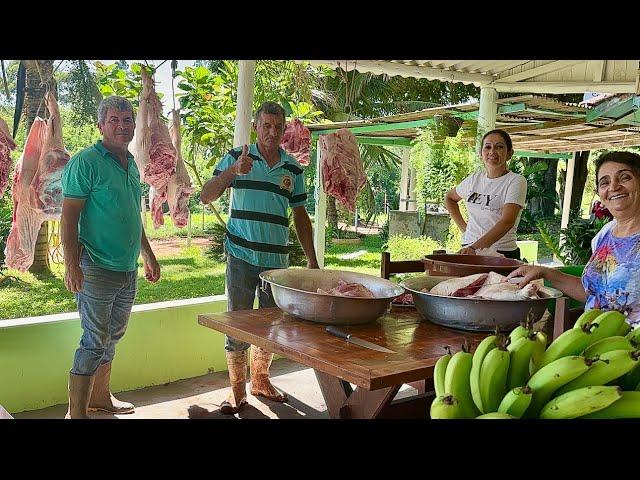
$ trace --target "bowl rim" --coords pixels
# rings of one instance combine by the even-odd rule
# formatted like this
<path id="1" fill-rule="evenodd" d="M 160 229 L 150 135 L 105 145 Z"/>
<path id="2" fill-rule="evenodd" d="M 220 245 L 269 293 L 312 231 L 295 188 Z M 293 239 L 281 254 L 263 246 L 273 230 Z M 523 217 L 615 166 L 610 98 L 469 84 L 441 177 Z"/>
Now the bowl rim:
<path id="1" fill-rule="evenodd" d="M 402 286 L 384 278 L 362 273 L 345 270 L 331 269 L 279 269 L 265 270 L 259 274 L 259 278 L 263 281 L 282 288 L 303 293 L 334 298 L 339 298 L 361 300 L 367 301 L 382 300 L 387 300 L 395 298 L 399 295 L 405 294 L 405 290 Z M 314 270 L 330 272 L 348 273 L 371 278 L 372 279 L 385 282 L 400 292 L 391 296 L 361 297 L 343 296 L 326 294 L 309 291 L 289 286 L 283 285 L 272 280 L 267 279 L 262 276 L 268 274 L 271 272 L 284 271 Z"/>

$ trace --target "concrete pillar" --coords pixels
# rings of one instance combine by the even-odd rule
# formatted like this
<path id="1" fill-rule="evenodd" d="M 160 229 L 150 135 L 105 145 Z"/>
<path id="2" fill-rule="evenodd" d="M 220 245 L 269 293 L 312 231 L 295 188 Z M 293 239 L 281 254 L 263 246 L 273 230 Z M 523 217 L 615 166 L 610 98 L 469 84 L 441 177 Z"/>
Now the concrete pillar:
<path id="1" fill-rule="evenodd" d="M 400 185 L 399 208 L 400 211 L 405 211 L 409 210 L 409 203 L 408 203 L 410 188 L 410 148 L 404 148 L 402 153 L 401 174 Z"/>
<path id="2" fill-rule="evenodd" d="M 256 60 L 239 60 L 239 67 L 237 101 L 233 146 L 236 147 L 250 143 L 251 127 L 255 80 Z"/>
<path id="3" fill-rule="evenodd" d="M 322 184 L 322 174 L 320 152 L 320 141 L 316 141 L 316 168 L 315 191 L 314 195 L 315 201 L 315 212 L 313 234 L 314 243 L 318 264 L 320 268 L 324 268 L 325 256 L 326 198 L 326 194 L 323 189 Z"/>
<path id="4" fill-rule="evenodd" d="M 495 128 L 497 112 L 497 92 L 494 88 L 488 87 L 481 87 L 480 102 L 478 120 L 478 124 L 476 142 L 476 152 L 479 156 L 482 148 L 481 141 L 482 137 L 486 132 Z"/>
<path id="5" fill-rule="evenodd" d="M 580 152 L 574 152 L 573 156 L 567 159 L 567 167 L 563 201 L 562 206 L 561 229 L 565 229 L 568 225 L 570 210 L 570 205 L 572 194 L 574 173 L 575 169 L 576 157 Z M 560 241 L 561 246 L 564 242 L 564 238 L 561 234 Z"/>

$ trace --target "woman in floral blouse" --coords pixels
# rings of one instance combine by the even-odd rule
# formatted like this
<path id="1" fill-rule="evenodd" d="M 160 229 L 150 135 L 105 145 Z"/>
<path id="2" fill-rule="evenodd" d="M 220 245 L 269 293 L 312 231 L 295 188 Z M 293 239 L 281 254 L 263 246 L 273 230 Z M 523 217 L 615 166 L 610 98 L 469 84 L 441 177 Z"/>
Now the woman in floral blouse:
<path id="1" fill-rule="evenodd" d="M 544 278 L 550 282 L 552 286 L 562 291 L 569 296 L 585 304 L 585 309 L 617 310 L 626 314 L 628 323 L 635 328 L 640 327 L 640 155 L 634 153 L 613 151 L 600 156 L 596 162 L 596 188 L 602 204 L 613 215 L 613 220 L 607 223 L 592 240 L 592 255 L 584 271 L 582 278 L 575 277 L 551 268 L 538 266 L 523 266 L 512 272 L 508 277 L 523 276 L 520 287 L 535 279 Z"/>

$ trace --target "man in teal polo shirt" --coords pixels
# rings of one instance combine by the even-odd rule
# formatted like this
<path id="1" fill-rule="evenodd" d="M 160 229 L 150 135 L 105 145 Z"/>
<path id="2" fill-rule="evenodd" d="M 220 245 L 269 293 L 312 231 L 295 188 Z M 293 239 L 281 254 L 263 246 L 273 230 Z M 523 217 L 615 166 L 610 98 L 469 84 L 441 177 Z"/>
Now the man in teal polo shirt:
<path id="1" fill-rule="evenodd" d="M 228 255 L 226 271 L 226 289 L 229 311 L 252 309 L 257 289 L 260 308 L 276 307 L 269 285 L 265 291 L 259 288 L 259 274 L 265 270 L 288 267 L 288 241 L 289 235 L 288 208 L 292 209 L 297 235 L 308 261 L 308 268 L 318 268 L 312 236 L 311 222 L 305 208 L 306 198 L 303 169 L 297 161 L 280 147 L 285 125 L 285 110 L 275 102 L 265 102 L 255 113 L 254 125 L 257 135 L 257 143 L 234 149 L 224 156 L 214 170 L 214 177 L 203 186 L 201 197 L 202 203 L 208 203 L 220 197 L 227 187 L 233 187 L 233 197 L 224 246 Z M 221 407 L 222 413 L 235 414 L 246 402 L 246 373 L 248 344 L 226 335 L 225 348 L 232 391 Z M 251 393 L 279 402 L 286 402 L 286 396 L 278 393 L 269 380 L 269 368 L 274 354 L 254 345 L 251 349 Z"/>
<path id="2" fill-rule="evenodd" d="M 124 97 L 112 96 L 104 99 L 98 109 L 98 126 L 103 139 L 72 157 L 65 167 L 62 179 L 63 196 L 62 221 L 62 239 L 64 247 L 65 275 L 65 287 L 75 294 L 83 332 L 79 347 L 76 351 L 69 379 L 69 407 L 67 418 L 88 418 L 87 411 L 100 410 L 118 414 L 134 412 L 134 406 L 130 403 L 118 401 L 110 392 L 109 383 L 116 343 L 124 336 L 137 288 L 137 261 L 141 252 L 146 279 L 155 283 L 160 277 L 160 268 L 148 242 L 141 221 L 140 209 L 141 199 L 140 175 L 134 160 L 127 147 L 134 135 L 134 118 L 132 104 Z"/>

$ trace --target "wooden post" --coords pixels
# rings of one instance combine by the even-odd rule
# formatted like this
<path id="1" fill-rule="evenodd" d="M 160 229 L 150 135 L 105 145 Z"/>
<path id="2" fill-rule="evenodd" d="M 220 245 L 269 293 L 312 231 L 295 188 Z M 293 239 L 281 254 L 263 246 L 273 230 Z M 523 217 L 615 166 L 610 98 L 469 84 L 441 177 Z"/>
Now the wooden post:
<path id="1" fill-rule="evenodd" d="M 567 160 L 567 167 L 565 180 L 564 195 L 562 206 L 561 229 L 566 228 L 568 224 L 570 211 L 571 199 L 573 187 L 574 172 L 575 170 L 576 157 L 580 152 L 574 152 L 574 155 Z M 563 234 L 560 237 L 560 247 L 564 244 L 565 240 Z"/>
<path id="2" fill-rule="evenodd" d="M 255 82 L 256 60 L 239 60 L 239 67 L 236 114 L 233 144 L 234 148 L 240 146 L 250 143 L 251 133 L 251 124 L 253 103 Z M 230 188 L 229 199 L 229 217 L 231 214 L 231 209 L 234 189 Z"/>
<path id="3" fill-rule="evenodd" d="M 481 142 L 483 134 L 495 128 L 495 125 L 497 113 L 497 92 L 494 88 L 488 87 L 481 87 L 480 101 L 478 119 L 476 143 L 476 153 L 479 157 L 480 155 L 482 147 Z"/>
<path id="4" fill-rule="evenodd" d="M 319 139 L 316 144 L 316 170 L 315 191 L 314 195 L 315 201 L 315 214 L 313 234 L 314 234 L 314 246 L 319 267 L 323 269 L 325 258 L 325 236 L 326 214 L 326 194 L 323 189 L 322 182 L 322 175 L 320 145 Z"/>

